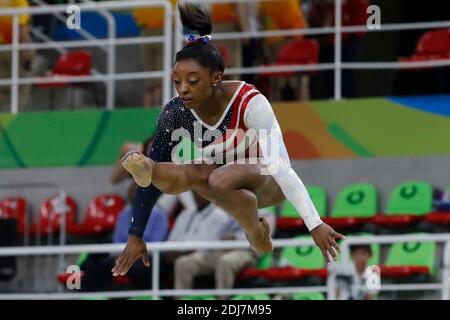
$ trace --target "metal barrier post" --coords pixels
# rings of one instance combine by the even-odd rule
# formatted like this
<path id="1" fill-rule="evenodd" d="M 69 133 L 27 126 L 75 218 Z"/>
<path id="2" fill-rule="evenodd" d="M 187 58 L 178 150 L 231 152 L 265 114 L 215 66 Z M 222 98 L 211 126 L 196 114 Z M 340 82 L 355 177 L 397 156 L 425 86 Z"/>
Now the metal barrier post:
<path id="1" fill-rule="evenodd" d="M 18 114 L 18 89 L 19 67 L 19 58 L 20 60 L 19 51 L 19 32 L 20 34 L 19 25 L 19 16 L 16 12 L 13 17 L 13 27 L 12 55 L 12 68 L 11 99 L 11 114 Z"/>
<path id="2" fill-rule="evenodd" d="M 334 51 L 335 58 L 334 85 L 335 83 L 334 90 L 334 97 L 337 101 L 341 100 L 342 90 L 341 86 L 342 76 L 342 65 L 341 67 L 342 61 L 342 35 L 341 31 L 342 25 L 342 0 L 336 0 L 335 3 L 335 52 Z"/>

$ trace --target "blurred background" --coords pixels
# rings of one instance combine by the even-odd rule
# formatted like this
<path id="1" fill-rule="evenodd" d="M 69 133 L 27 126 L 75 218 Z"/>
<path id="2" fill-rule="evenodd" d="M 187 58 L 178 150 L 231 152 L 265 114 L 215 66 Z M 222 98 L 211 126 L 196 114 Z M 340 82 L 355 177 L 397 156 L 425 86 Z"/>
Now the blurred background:
<path id="1" fill-rule="evenodd" d="M 213 42 L 226 60 L 226 79 L 240 79 L 255 85 L 270 100 L 280 124 L 293 167 L 304 182 L 321 217 L 336 230 L 347 235 L 340 261 L 327 268 L 319 248 L 315 247 L 303 222 L 289 201 L 260 211 L 270 218 L 274 240 L 281 240 L 272 254 L 258 258 L 249 249 L 242 230 L 226 213 L 192 194 L 162 197 L 153 211 L 146 235 L 153 267 L 145 269 L 139 260 L 127 276 L 112 278 L 110 270 L 126 239 L 136 185 L 120 166 L 120 157 L 132 148 L 149 149 L 161 107 L 174 95 L 170 73 L 176 52 L 180 50 L 189 31 L 182 28 L 175 9 L 177 0 L 84 1 L 0 0 L 0 299 L 18 298 L 47 299 L 180 299 L 450 299 L 450 15 L 440 0 L 297 0 L 197 1 L 210 10 L 213 22 Z M 80 11 L 68 11 L 70 4 L 79 6 Z M 188 241 L 187 245 L 173 245 L 173 241 Z M 214 221 L 203 218 L 213 211 Z M 224 228 L 211 228 L 221 220 Z M 238 244 L 230 250 L 225 247 L 230 243 Z"/>

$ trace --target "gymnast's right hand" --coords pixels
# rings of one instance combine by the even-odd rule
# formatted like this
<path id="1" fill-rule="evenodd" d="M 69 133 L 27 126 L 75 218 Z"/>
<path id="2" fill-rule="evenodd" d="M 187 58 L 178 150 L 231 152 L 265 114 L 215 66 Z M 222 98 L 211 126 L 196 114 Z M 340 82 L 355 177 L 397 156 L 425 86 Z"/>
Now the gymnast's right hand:
<path id="1" fill-rule="evenodd" d="M 113 276 L 125 275 L 128 271 L 134 262 L 141 257 L 143 262 L 145 266 L 149 267 L 150 266 L 146 244 L 142 238 L 133 235 L 129 235 L 126 246 L 124 250 L 120 256 L 116 259 L 115 264 L 112 270 Z"/>

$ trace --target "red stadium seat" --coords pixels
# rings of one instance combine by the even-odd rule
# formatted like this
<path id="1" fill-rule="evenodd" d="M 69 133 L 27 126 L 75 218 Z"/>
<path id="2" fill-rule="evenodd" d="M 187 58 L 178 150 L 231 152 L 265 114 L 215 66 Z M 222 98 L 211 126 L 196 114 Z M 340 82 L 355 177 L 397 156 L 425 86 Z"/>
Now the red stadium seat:
<path id="1" fill-rule="evenodd" d="M 66 229 L 68 229 L 75 224 L 77 212 L 77 206 L 73 198 L 69 196 L 65 197 L 65 202 L 62 201 L 60 195 L 54 196 L 44 201 L 40 208 L 39 214 L 38 221 L 30 226 L 30 234 L 48 235 L 50 233 L 57 233 L 60 231 L 61 223 L 61 218 L 62 214 L 66 214 Z"/>
<path id="2" fill-rule="evenodd" d="M 249 279 L 256 278 L 264 279 L 270 281 L 289 281 L 303 279 L 307 277 L 318 277 L 324 280 L 327 278 L 328 272 L 326 268 L 314 269 L 308 269 L 296 268 L 288 266 L 286 267 L 274 267 L 264 270 L 259 269 L 255 268 L 246 268 L 237 276 L 240 281 Z"/>
<path id="3" fill-rule="evenodd" d="M 450 29 L 439 29 L 426 32 L 420 38 L 417 44 L 415 51 L 413 55 L 409 57 L 400 57 L 398 61 L 403 62 L 431 61 L 439 60 L 443 60 L 450 59 Z M 419 69 L 416 67 L 412 68 L 407 69 Z"/>
<path id="4" fill-rule="evenodd" d="M 276 221 L 277 225 L 277 230 L 279 229 L 286 230 L 284 229 L 298 230 L 304 227 L 304 223 L 303 219 L 299 218 L 289 217 L 278 217 Z"/>
<path id="5" fill-rule="evenodd" d="M 377 225 L 379 225 L 385 227 L 399 227 L 408 226 L 412 224 L 420 221 L 423 220 L 423 217 L 414 215 L 406 215 L 408 214 L 403 215 L 389 216 L 381 214 L 379 214 L 372 218 L 372 222 Z"/>
<path id="6" fill-rule="evenodd" d="M 380 266 L 380 270 L 381 274 L 384 279 L 397 279 L 408 278 L 417 275 L 426 275 L 430 274 L 430 271 L 428 267 L 424 266 L 382 266 L 384 265 Z"/>
<path id="7" fill-rule="evenodd" d="M 92 61 L 92 55 L 89 51 L 81 50 L 73 50 L 61 55 L 54 64 L 52 72 L 48 77 L 49 79 L 56 78 L 63 76 L 86 76 L 91 75 Z M 81 83 L 59 82 L 36 83 L 36 87 L 41 88 L 51 89 L 51 108 L 53 108 L 54 100 L 53 96 L 55 88 L 76 86 L 89 85 L 98 106 L 99 104 L 98 98 L 94 84 L 92 83 Z"/>
<path id="8" fill-rule="evenodd" d="M 77 51 L 71 51 L 61 55 L 55 63 L 50 77 L 67 76 L 83 76 L 91 74 L 92 56 L 90 52 L 81 50 Z M 36 87 L 45 88 L 63 87 L 68 85 L 68 83 L 60 82 L 56 82 L 52 83 L 38 83 Z"/>
<path id="9" fill-rule="evenodd" d="M 299 40 L 294 40 L 288 43 L 283 47 L 279 51 L 277 58 L 275 62 L 269 65 L 270 66 L 295 65 L 298 64 L 302 65 L 317 64 L 319 57 L 319 44 L 317 40 L 313 39 L 301 39 Z M 283 72 L 266 72 L 261 75 L 267 77 L 286 77 L 294 75 L 299 72 L 288 71 Z M 312 71 L 308 71 L 309 74 L 313 73 Z"/>
<path id="10" fill-rule="evenodd" d="M 425 217 L 425 221 L 431 224 L 442 225 L 450 226 L 450 212 L 432 212 L 434 213 L 430 213 Z"/>
<path id="11" fill-rule="evenodd" d="M 4 218 L 9 219 L 17 219 L 19 235 L 23 235 L 25 233 L 26 217 L 28 206 L 27 202 L 24 198 L 20 197 L 11 197 L 0 200 L 0 219 Z"/>
<path id="12" fill-rule="evenodd" d="M 82 224 L 74 225 L 69 226 L 68 232 L 77 235 L 94 235 L 106 232 L 111 232 L 114 230 L 118 216 L 125 205 L 125 199 L 119 195 L 113 194 L 107 194 L 98 196 L 91 200 L 86 211 L 83 222 Z"/>

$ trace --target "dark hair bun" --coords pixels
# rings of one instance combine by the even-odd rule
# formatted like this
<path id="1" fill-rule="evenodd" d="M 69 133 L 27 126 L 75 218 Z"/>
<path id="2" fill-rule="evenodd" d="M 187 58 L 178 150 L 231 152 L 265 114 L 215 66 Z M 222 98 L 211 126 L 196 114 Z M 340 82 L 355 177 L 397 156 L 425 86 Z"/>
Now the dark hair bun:
<path id="1" fill-rule="evenodd" d="M 188 29 L 196 31 L 202 36 L 211 34 L 212 28 L 211 16 L 207 10 L 196 5 L 192 3 L 186 2 L 188 3 L 179 3 L 178 8 L 180 15 L 182 23 Z"/>

